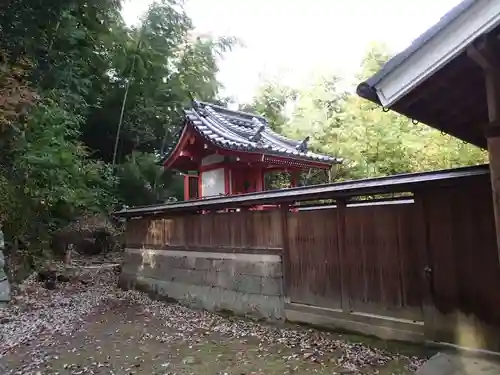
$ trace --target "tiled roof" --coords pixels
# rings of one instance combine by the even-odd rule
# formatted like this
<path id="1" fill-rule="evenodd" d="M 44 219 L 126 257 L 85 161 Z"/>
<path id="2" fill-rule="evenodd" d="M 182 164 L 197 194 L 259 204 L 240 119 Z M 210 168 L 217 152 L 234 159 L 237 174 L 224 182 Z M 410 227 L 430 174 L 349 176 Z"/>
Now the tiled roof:
<path id="1" fill-rule="evenodd" d="M 233 110 L 207 103 L 194 101 L 192 108 L 185 110 L 186 117 L 198 132 L 211 143 L 226 149 L 250 152 L 261 152 L 270 155 L 285 156 L 297 159 L 309 160 L 318 162 L 332 164 L 339 163 L 343 160 L 334 157 L 317 154 L 301 148 L 302 141 L 292 140 L 276 133 L 269 127 L 266 119 L 260 116 Z"/>

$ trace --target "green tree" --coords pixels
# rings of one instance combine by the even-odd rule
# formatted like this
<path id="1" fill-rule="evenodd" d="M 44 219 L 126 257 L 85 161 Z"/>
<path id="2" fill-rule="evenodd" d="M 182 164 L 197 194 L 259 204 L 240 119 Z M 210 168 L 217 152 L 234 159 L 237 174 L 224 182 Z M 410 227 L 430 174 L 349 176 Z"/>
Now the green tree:
<path id="1" fill-rule="evenodd" d="M 279 118 L 281 133 L 295 139 L 301 139 L 308 135 L 311 137 L 310 146 L 312 150 L 343 158 L 345 163 L 331 172 L 330 179 L 355 179 L 411 172 L 451 168 L 483 163 L 487 161 L 485 151 L 441 133 L 423 124 L 414 124 L 407 118 L 392 111 L 385 112 L 378 106 L 342 89 L 342 82 L 336 75 L 314 78 L 309 85 L 289 91 L 295 92 L 293 110 L 287 117 L 283 117 L 283 106 L 271 106 L 270 93 L 280 93 L 280 87 L 265 86 L 266 90 L 261 90 L 248 108 L 258 108 L 256 104 L 264 103 L 263 108 L 272 110 L 259 112 L 271 118 Z M 357 77 L 358 81 L 367 78 L 379 70 L 391 55 L 387 48 L 381 44 L 372 44 L 362 61 Z M 304 183 L 316 183 L 326 181 L 321 174 L 307 173 L 302 176 Z"/>
<path id="2" fill-rule="evenodd" d="M 288 121 L 288 117 L 286 112 L 288 104 L 293 104 L 297 97 L 297 91 L 289 87 L 280 84 L 271 80 L 270 80 L 263 83 L 260 87 L 257 94 L 251 103 L 241 105 L 239 110 L 261 115 L 267 119 L 270 127 L 275 131 L 279 133 L 283 131 L 283 128 Z"/>
<path id="3" fill-rule="evenodd" d="M 134 151 L 147 152 L 162 151 L 173 141 L 181 123 L 181 109 L 190 102 L 190 96 L 209 101 L 216 99 L 221 86 L 216 77 L 218 70 L 216 61 L 219 55 L 228 51 L 236 44 L 236 39 L 230 38 L 191 37 L 192 24 L 182 8 L 175 1 L 154 2 L 143 19 L 143 24 L 127 33 L 122 33 L 120 44 L 125 47 L 116 51 L 112 57 L 112 63 L 106 73 L 109 79 L 100 93 L 102 105 L 92 110 L 83 128 L 84 142 L 95 152 L 95 156 L 107 162 L 111 161 L 123 104 L 124 114 L 119 136 L 118 160 L 122 161 Z"/>
<path id="4" fill-rule="evenodd" d="M 85 0 L 55 1 L 42 5 L 39 0 L 18 1 L 8 0 L 0 4 L 0 26 L 2 33 L 0 44 L 0 170 L 0 213 L 8 241 L 28 243 L 30 248 L 41 248 L 54 230 L 81 213 L 94 212 L 108 212 L 121 204 L 141 204 L 152 203 L 179 196 L 179 177 L 164 172 L 154 162 L 163 149 L 170 146 L 181 123 L 180 110 L 190 99 L 191 95 L 204 100 L 218 99 L 217 58 L 236 44 L 233 38 L 193 38 L 191 21 L 178 1 L 159 1 L 152 5 L 140 28 L 128 29 L 121 18 L 119 0 Z M 123 126 L 120 135 L 119 160 L 125 163 L 113 171 L 110 163 L 126 86 L 130 91 L 124 109 Z M 143 188 L 131 194 L 131 186 Z"/>
<path id="5" fill-rule="evenodd" d="M 118 174 L 119 178 L 118 192 L 120 200 L 131 206 L 136 206 L 160 203 L 164 203 L 172 199 L 179 200 L 183 200 L 183 180 L 181 176 L 175 174 L 171 171 L 165 171 L 162 166 L 158 164 L 158 159 L 154 154 L 146 153 L 134 152 L 128 157 L 126 162 L 119 166 L 119 170 Z"/>

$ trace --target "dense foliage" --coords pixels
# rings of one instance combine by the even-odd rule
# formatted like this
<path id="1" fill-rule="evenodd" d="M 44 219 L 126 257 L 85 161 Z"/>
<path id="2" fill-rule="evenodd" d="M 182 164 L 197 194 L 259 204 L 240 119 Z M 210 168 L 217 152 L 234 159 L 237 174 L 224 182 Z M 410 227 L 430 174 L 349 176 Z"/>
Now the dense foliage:
<path id="1" fill-rule="evenodd" d="M 107 212 L 121 205 L 151 204 L 180 196 L 182 181 L 170 172 L 164 173 L 156 163 L 161 152 L 171 144 L 179 129 L 181 108 L 194 96 L 203 100 L 218 100 L 219 83 L 216 78 L 218 56 L 236 44 L 232 38 L 213 39 L 193 36 L 193 25 L 179 2 L 172 0 L 157 1 L 152 5 L 138 28 L 127 27 L 121 18 L 121 0 L 78 0 L 43 2 L 39 0 L 7 1 L 0 3 L 0 148 L 0 221 L 3 225 L 8 243 L 15 248 L 33 250 L 44 248 L 52 232 L 76 216 L 94 212 Z M 116 134 L 120 126 L 119 139 L 115 149 Z M 115 156 L 117 166 L 111 164 Z"/>
<path id="2" fill-rule="evenodd" d="M 311 136 L 310 146 L 317 151 L 345 159 L 344 165 L 330 173 L 330 180 L 349 179 L 390 175 L 400 173 L 442 169 L 486 163 L 487 157 L 485 151 L 444 134 L 423 124 L 415 124 L 410 120 L 391 111 L 385 112 L 379 107 L 372 103 L 359 97 L 353 92 L 342 90 L 346 85 L 336 76 L 322 76 L 314 79 L 307 87 L 288 88 L 271 81 L 265 82 L 252 103 L 243 108 L 254 108 L 260 113 L 274 119 L 278 119 L 278 126 L 284 134 L 296 139 L 302 139 L 307 135 Z M 360 66 L 359 73 L 355 81 L 360 82 L 375 73 L 390 58 L 386 46 L 375 44 L 369 48 Z M 323 176 L 312 173 L 306 173 L 302 175 L 306 183 L 315 183 L 326 180 Z"/>
<path id="3" fill-rule="evenodd" d="M 105 213 L 122 205 L 150 204 L 181 197 L 182 183 L 179 176 L 164 171 L 156 163 L 160 155 L 174 143 L 180 126 L 181 109 L 193 97 L 222 104 L 228 100 L 219 96 L 220 84 L 216 78 L 218 71 L 217 58 L 237 43 L 233 38 L 212 39 L 194 35 L 192 22 L 183 9 L 180 0 L 163 0 L 153 3 L 139 27 L 129 27 L 121 20 L 121 0 L 57 0 L 49 2 L 38 0 L 3 0 L 0 4 L 0 168 L 0 221 L 3 225 L 8 243 L 19 249 L 41 249 L 54 231 L 78 215 L 95 212 Z M 274 82 L 265 83 L 253 103 L 249 103 L 241 109 L 257 111 L 267 117 L 275 130 L 298 139 L 312 135 L 312 147 L 322 152 L 343 157 L 348 161 L 341 169 L 330 175 L 329 179 L 366 177 L 479 163 L 486 159 L 483 152 L 393 113 L 383 113 L 380 109 L 350 93 L 341 91 L 339 77 L 324 77 L 307 87 L 289 88 Z M 362 64 L 359 78 L 374 73 L 389 56 L 378 46 L 370 50 Z M 324 174 L 307 173 L 303 177 L 309 184 L 327 180 Z M 274 187 L 279 186 L 283 179 L 274 179 Z"/>

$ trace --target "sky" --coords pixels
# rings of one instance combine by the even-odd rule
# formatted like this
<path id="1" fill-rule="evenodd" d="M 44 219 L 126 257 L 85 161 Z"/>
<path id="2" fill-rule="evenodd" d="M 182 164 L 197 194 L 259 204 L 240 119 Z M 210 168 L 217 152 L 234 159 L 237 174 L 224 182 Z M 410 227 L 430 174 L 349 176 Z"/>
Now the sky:
<path id="1" fill-rule="evenodd" d="M 227 54 L 220 63 L 219 79 L 225 87 L 224 94 L 232 97 L 238 102 L 249 102 L 264 79 L 276 79 L 283 83 L 297 87 L 308 81 L 313 74 L 336 73 L 349 80 L 359 68 L 360 61 L 371 42 L 386 43 L 394 53 L 402 50 L 460 1 L 457 0 L 230 0 L 185 0 L 186 13 L 191 17 L 197 31 L 218 36 L 236 36 L 245 45 Z M 128 24 L 135 24 L 153 0 L 126 0 L 123 11 L 123 17 Z"/>

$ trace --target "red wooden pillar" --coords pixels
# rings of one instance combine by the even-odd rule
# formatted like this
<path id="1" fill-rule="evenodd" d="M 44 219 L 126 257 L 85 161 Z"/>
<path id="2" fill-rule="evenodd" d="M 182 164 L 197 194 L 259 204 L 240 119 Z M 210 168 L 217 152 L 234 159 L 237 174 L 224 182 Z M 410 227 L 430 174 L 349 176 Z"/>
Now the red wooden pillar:
<path id="1" fill-rule="evenodd" d="M 263 177 L 263 171 L 261 168 L 257 168 L 255 171 L 254 177 L 255 179 L 256 192 L 260 192 L 264 190 Z"/>
<path id="2" fill-rule="evenodd" d="M 183 177 L 184 179 L 184 200 L 186 201 L 190 199 L 189 188 L 190 184 L 189 183 L 189 176 L 185 174 Z"/>
<path id="3" fill-rule="evenodd" d="M 291 187 L 293 188 L 298 186 L 298 177 L 299 172 L 295 171 L 293 171 L 290 173 L 291 179 Z"/>

